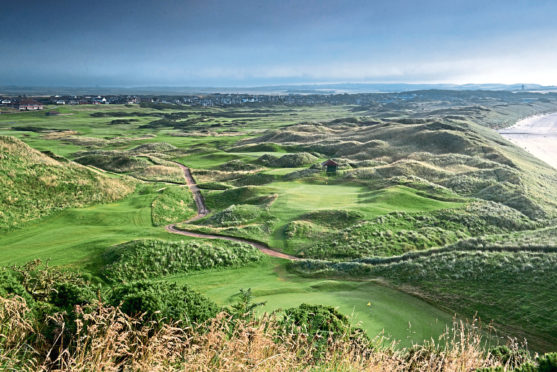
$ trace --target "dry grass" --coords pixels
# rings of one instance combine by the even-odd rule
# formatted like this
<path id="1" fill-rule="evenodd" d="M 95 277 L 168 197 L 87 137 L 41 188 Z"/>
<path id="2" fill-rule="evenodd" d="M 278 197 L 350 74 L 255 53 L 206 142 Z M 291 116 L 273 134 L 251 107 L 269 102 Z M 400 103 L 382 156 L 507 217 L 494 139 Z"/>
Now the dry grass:
<path id="1" fill-rule="evenodd" d="M 61 336 L 66 327 L 61 316 L 51 317 L 60 331 L 49 344 L 36 334 L 36 327 L 26 320 L 30 310 L 22 298 L 0 299 L 0 366 L 3 370 L 42 371 L 297 371 L 472 371 L 478 368 L 497 364 L 485 355 L 479 330 L 472 324 L 457 323 L 452 331 L 447 333 L 440 339 L 407 349 L 396 349 L 378 339 L 369 343 L 343 337 L 327 340 L 327 349 L 319 358 L 315 357 L 312 340 L 304 333 L 279 331 L 280 324 L 273 315 L 256 318 L 235 319 L 226 313 L 222 313 L 207 324 L 194 328 L 183 328 L 178 323 L 159 324 L 128 316 L 116 308 L 99 303 L 91 307 L 77 308 L 77 328 L 69 338 Z"/>

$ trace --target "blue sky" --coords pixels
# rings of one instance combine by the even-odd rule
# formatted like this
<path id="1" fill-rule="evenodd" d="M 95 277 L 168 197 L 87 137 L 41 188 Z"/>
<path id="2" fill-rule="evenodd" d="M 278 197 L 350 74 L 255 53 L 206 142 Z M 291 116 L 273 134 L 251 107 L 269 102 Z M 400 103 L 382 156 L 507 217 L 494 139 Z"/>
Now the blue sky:
<path id="1" fill-rule="evenodd" d="M 71 0 L 35 1 L 0 1 L 0 85 L 117 86 L 250 86 L 301 83 L 342 82 L 469 83 L 524 83 L 557 84 L 557 1 L 549 0 L 466 0 L 416 0 L 360 1 L 305 0 L 249 1 L 178 0 L 94 1 Z"/>

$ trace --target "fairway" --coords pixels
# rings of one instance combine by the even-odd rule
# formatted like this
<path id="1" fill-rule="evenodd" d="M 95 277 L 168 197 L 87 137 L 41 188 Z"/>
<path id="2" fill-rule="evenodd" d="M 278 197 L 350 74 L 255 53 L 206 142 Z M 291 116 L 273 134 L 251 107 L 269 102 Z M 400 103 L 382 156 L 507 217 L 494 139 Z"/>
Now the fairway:
<path id="1" fill-rule="evenodd" d="M 185 237 L 177 237 L 165 232 L 163 228 L 153 227 L 151 220 L 151 203 L 156 194 L 147 192 L 143 195 L 140 187 L 139 191 L 118 202 L 76 209 L 68 209 L 35 222 L 30 223 L 24 228 L 2 233 L 0 237 L 0 265 L 22 264 L 37 258 L 50 261 L 53 265 L 68 265 L 78 267 L 84 267 L 94 272 L 97 268 L 95 264 L 99 261 L 104 250 L 109 246 L 138 238 L 155 237 L 171 240 L 189 239 Z"/>
<path id="2" fill-rule="evenodd" d="M 437 338 L 452 322 L 452 316 L 417 298 L 373 282 L 363 282 L 304 278 L 288 273 L 282 260 L 266 257 L 262 262 L 242 268 L 167 277 L 165 280 L 186 283 L 204 293 L 219 304 L 230 305 L 238 299 L 234 296 L 241 289 L 251 288 L 256 302 L 265 302 L 265 306 L 260 308 L 260 312 L 266 312 L 298 306 L 302 303 L 327 305 L 336 307 L 343 313 L 351 316 L 353 322 L 367 331 L 368 335 L 373 337 L 384 331 L 385 336 L 400 340 L 400 346 L 409 346 L 414 342 L 420 342 L 426 339 Z"/>

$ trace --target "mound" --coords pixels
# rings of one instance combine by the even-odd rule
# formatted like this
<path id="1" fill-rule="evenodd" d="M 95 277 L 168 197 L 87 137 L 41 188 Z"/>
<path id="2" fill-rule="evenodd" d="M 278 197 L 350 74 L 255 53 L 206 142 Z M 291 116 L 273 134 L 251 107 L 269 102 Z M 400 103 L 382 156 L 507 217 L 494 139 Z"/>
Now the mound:
<path id="1" fill-rule="evenodd" d="M 258 249 L 248 244 L 228 241 L 213 241 L 209 242 L 189 241 L 183 241 L 175 242 L 159 240 L 137 240 L 128 242 L 109 248 L 104 255 L 104 259 L 107 263 L 104 269 L 105 277 L 118 281 L 125 281 L 152 278 L 167 274 L 182 273 L 210 268 L 236 266 L 244 265 L 250 262 L 258 261 L 262 256 Z"/>
<path id="2" fill-rule="evenodd" d="M 152 203 L 151 208 L 151 212 L 152 222 L 154 226 L 159 226 L 186 220 L 196 215 L 197 211 L 197 208 L 192 195 L 189 189 L 185 187 L 172 186 L 162 190 Z"/>
<path id="3" fill-rule="evenodd" d="M 343 228 L 349 226 L 362 219 L 364 217 L 361 213 L 353 211 L 337 210 L 320 210 L 318 211 L 310 212 L 302 215 L 297 219 L 310 221 L 315 223 L 331 227 L 338 228 Z"/>
<path id="4" fill-rule="evenodd" d="M 274 219 L 267 209 L 258 205 L 248 205 L 233 205 L 223 210 L 218 212 L 201 222 L 202 224 L 215 226 L 216 227 L 224 227 L 241 225 L 250 224 L 263 221 L 268 221 Z"/>
<path id="5" fill-rule="evenodd" d="M 269 191 L 261 187 L 253 186 L 246 186 L 229 189 L 221 192 L 213 191 L 204 195 L 205 197 L 207 206 L 211 209 L 223 209 L 235 204 L 253 204 L 253 205 L 265 203 L 269 197 Z"/>
<path id="6" fill-rule="evenodd" d="M 541 219 L 557 215 L 557 204 L 553 196 L 557 191 L 557 172 L 505 140 L 498 133 L 469 121 L 447 119 L 441 120 L 437 117 L 391 121 L 361 120 L 337 120 L 322 124 L 301 124 L 267 132 L 259 138 L 243 141 L 243 147 L 269 144 L 287 146 L 305 151 L 320 153 L 333 158 L 343 157 L 349 160 L 352 171 L 348 168 L 342 173 L 351 180 L 363 180 L 372 185 L 378 181 L 402 177 L 409 178 L 416 177 L 444 188 L 448 188 L 465 197 L 474 197 L 501 203 L 516 209 L 532 218 Z M 266 155 L 258 159 L 261 164 L 278 167 L 280 159 Z M 483 115 L 481 110 L 477 115 Z"/>
<path id="7" fill-rule="evenodd" d="M 301 153 L 289 154 L 285 155 L 280 157 L 280 158 L 267 154 L 260 157 L 257 160 L 260 164 L 271 167 L 288 168 L 296 168 L 308 165 L 316 162 L 318 158 L 311 154 L 306 152 L 299 152 Z"/>
<path id="8" fill-rule="evenodd" d="M 303 249 L 304 256 L 323 259 L 328 258 L 340 259 L 399 255 L 411 251 L 443 246 L 447 244 L 456 242 L 460 239 L 504 232 L 508 232 L 532 229 L 540 226 L 515 209 L 499 204 L 490 202 L 470 203 L 463 209 L 449 209 L 434 211 L 427 213 L 411 213 L 395 212 L 339 230 Z M 354 216 L 353 221 L 358 217 Z"/>
<path id="9" fill-rule="evenodd" d="M 73 162 L 60 162 L 33 149 L 21 141 L 12 137 L 0 136 L 0 188 L 2 192 L 0 196 L 0 228 L 11 228 L 24 222 L 45 216 L 55 211 L 71 207 L 81 207 L 97 203 L 109 202 L 122 198 L 134 189 L 133 183 L 104 176 Z"/>
<path id="10" fill-rule="evenodd" d="M 175 163 L 160 158 L 159 156 L 166 156 L 158 152 L 151 154 L 143 152 L 141 153 L 137 152 L 139 147 L 136 148 L 128 151 L 87 151 L 74 154 L 76 157 L 75 161 L 84 165 L 91 165 L 106 170 L 114 172 L 127 174 L 143 180 L 162 182 L 184 183 L 184 178 L 182 169 Z M 154 151 L 161 151 L 160 144 L 140 145 L 144 151 L 151 149 Z M 154 147 L 149 145 L 155 145 Z"/>
<path id="11" fill-rule="evenodd" d="M 90 151 L 88 152 L 79 153 L 79 156 L 74 160 L 77 162 L 84 165 L 91 165 L 106 170 L 120 173 L 136 171 L 144 168 L 152 164 L 150 161 L 145 158 L 130 155 L 124 152 L 114 151 Z"/>
<path id="12" fill-rule="evenodd" d="M 248 171 L 253 170 L 258 168 L 258 167 L 251 164 L 248 164 L 240 160 L 231 160 L 219 166 L 218 167 L 219 170 L 226 171 Z"/>
<path id="13" fill-rule="evenodd" d="M 178 150 L 178 147 L 168 143 L 163 142 L 159 143 L 147 143 L 133 148 L 129 151 L 136 153 L 157 153 L 172 152 Z"/>

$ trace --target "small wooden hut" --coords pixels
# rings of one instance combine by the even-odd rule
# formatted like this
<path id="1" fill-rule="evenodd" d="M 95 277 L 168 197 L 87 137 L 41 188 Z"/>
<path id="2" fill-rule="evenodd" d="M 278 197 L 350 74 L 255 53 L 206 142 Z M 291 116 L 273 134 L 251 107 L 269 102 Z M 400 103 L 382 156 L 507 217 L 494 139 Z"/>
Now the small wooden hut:
<path id="1" fill-rule="evenodd" d="M 338 165 L 338 163 L 337 163 L 331 159 L 328 160 L 322 163 L 322 167 L 326 167 L 326 171 L 327 175 L 335 175 L 337 171 Z"/>

